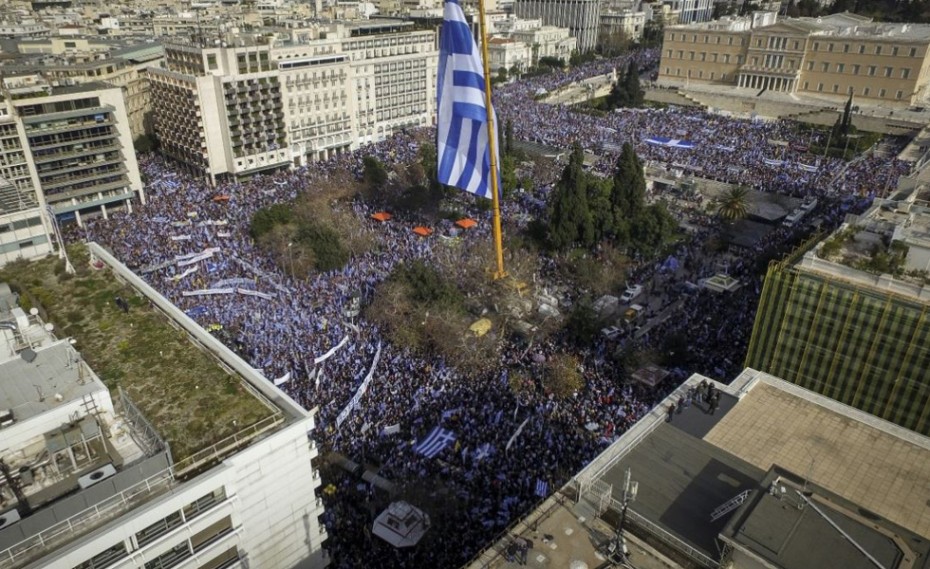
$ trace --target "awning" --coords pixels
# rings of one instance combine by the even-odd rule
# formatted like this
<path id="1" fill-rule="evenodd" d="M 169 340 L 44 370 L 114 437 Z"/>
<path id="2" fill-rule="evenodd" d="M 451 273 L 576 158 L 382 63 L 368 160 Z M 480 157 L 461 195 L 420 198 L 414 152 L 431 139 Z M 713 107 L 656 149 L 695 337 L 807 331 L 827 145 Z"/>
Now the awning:
<path id="1" fill-rule="evenodd" d="M 390 213 L 386 212 L 378 212 L 371 215 L 371 218 L 376 220 L 380 222 L 384 222 L 389 220 L 393 217 Z"/>
<path id="2" fill-rule="evenodd" d="M 470 218 L 464 218 L 455 222 L 455 225 L 464 229 L 469 229 L 477 225 L 476 221 Z"/>
<path id="3" fill-rule="evenodd" d="M 422 226 L 418 226 L 413 229 L 413 232 L 417 234 L 424 237 L 431 235 L 434 231 L 430 228 Z"/>

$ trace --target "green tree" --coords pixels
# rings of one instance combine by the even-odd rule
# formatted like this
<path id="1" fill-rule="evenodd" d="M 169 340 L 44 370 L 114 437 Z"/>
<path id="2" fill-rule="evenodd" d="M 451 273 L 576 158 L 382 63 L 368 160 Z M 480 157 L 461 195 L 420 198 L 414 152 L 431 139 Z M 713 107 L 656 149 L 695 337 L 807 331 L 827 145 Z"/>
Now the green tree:
<path id="1" fill-rule="evenodd" d="M 658 203 L 647 206 L 631 225 L 630 245 L 632 249 L 647 256 L 654 256 L 659 253 L 662 246 L 673 237 L 677 229 L 677 223 L 663 203 Z"/>
<path id="2" fill-rule="evenodd" d="M 565 65 L 564 61 L 560 58 L 553 56 L 546 56 L 539 58 L 538 65 L 544 67 L 554 69 L 563 69 Z"/>
<path id="3" fill-rule="evenodd" d="M 613 186 L 610 196 L 610 200 L 614 216 L 617 222 L 630 222 L 637 219 L 643 210 L 645 198 L 646 182 L 642 164 L 630 143 L 626 142 L 623 146 L 617 164 L 613 178 Z"/>
<path id="4" fill-rule="evenodd" d="M 592 246 L 595 236 L 594 225 L 587 201 L 587 175 L 583 169 L 584 154 L 580 146 L 576 144 L 564 170 L 552 193 L 549 206 L 549 217 L 550 221 L 548 235 L 550 244 L 557 249 L 562 249 L 577 245 Z"/>
<path id="5" fill-rule="evenodd" d="M 504 153 L 508 154 L 512 154 L 514 150 L 514 141 L 513 124 L 511 119 L 507 119 L 505 126 L 504 149 Z"/>
<path id="6" fill-rule="evenodd" d="M 746 217 L 748 213 L 749 195 L 748 189 L 742 186 L 732 186 L 714 201 L 714 208 L 718 216 L 724 220 L 729 221 L 735 221 Z"/>
<path id="7" fill-rule="evenodd" d="M 290 204 L 275 204 L 259 209 L 253 214 L 250 225 L 250 233 L 253 239 L 258 239 L 269 232 L 277 225 L 285 225 L 291 223 L 293 219 L 293 210 Z"/>
<path id="8" fill-rule="evenodd" d="M 588 198 L 588 204 L 594 226 L 595 236 L 595 243 L 616 236 L 615 219 L 611 202 L 611 195 L 614 183 L 608 178 L 602 178 L 595 176 L 590 176 L 587 186 Z"/>
<path id="9" fill-rule="evenodd" d="M 323 272 L 341 268 L 349 261 L 350 254 L 341 241 L 338 233 L 333 228 L 316 223 L 306 223 L 301 225 L 297 231 L 296 240 L 310 249 L 314 258 L 314 267 L 318 270 Z"/>
<path id="10" fill-rule="evenodd" d="M 644 93 L 640 81 L 640 72 L 638 66 L 635 61 L 631 61 L 624 76 L 625 90 L 629 98 L 628 107 L 642 107 L 644 100 Z"/>
<path id="11" fill-rule="evenodd" d="M 384 166 L 378 159 L 372 156 L 365 156 L 363 159 L 363 175 L 365 182 L 375 189 L 382 188 L 387 181 L 388 176 Z"/>

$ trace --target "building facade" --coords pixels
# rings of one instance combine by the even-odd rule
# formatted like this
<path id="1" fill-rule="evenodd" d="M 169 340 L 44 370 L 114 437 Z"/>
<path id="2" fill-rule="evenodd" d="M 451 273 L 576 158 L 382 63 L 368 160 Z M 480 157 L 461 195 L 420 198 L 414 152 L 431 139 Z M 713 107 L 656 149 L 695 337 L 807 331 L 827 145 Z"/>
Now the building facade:
<path id="1" fill-rule="evenodd" d="M 760 301 L 746 363 L 783 379 L 924 435 L 930 433 L 930 380 L 926 372 L 930 363 L 930 285 L 923 276 L 930 267 L 930 244 L 925 236 L 930 224 L 930 209 L 924 204 L 879 200 L 862 216 L 848 220 L 836 233 L 804 254 L 769 266 Z M 891 260 L 888 265 L 875 265 L 876 254 Z"/>
<path id="2" fill-rule="evenodd" d="M 599 28 L 600 0 L 515 0 L 514 5 L 514 13 L 520 18 L 541 19 L 545 25 L 570 29 L 571 35 L 577 39 L 577 49 L 582 52 L 592 51 L 597 45 Z"/>
<path id="3" fill-rule="evenodd" d="M 27 174 L 33 188 L 40 189 L 39 207 L 48 206 L 60 220 L 76 220 L 80 225 L 83 215 L 108 215 L 108 209 L 127 207 L 131 210 L 134 201 L 144 202 L 144 193 L 136 159 L 122 89 L 101 83 L 90 83 L 69 87 L 53 88 L 37 76 L 4 79 L 3 89 L 22 149 L 26 150 L 25 154 L 26 164 L 12 165 L 6 178 L 22 191 L 27 191 Z M 7 132 L 12 134 L 12 127 L 7 126 Z"/>
<path id="4" fill-rule="evenodd" d="M 150 69 L 156 130 L 164 153 L 188 166 L 214 183 L 218 176 L 246 177 L 262 170 L 299 165 L 328 158 L 366 143 L 379 141 L 404 128 L 430 125 L 435 114 L 436 36 L 434 31 L 411 31 L 405 23 L 389 22 L 290 31 L 268 41 L 253 37 L 237 36 L 236 45 L 204 47 L 178 43 L 167 44 L 165 69 Z"/>
<path id="5" fill-rule="evenodd" d="M 658 83 L 678 87 L 697 84 L 746 88 L 759 91 L 768 90 L 841 101 L 850 97 L 867 105 L 905 107 L 921 103 L 927 97 L 927 85 L 930 80 L 930 26 L 917 24 L 876 24 L 854 15 L 842 14 L 815 19 L 801 18 L 774 21 L 774 17 L 757 14 L 750 18 L 727 19 L 696 26 L 673 26 L 665 29 Z"/>

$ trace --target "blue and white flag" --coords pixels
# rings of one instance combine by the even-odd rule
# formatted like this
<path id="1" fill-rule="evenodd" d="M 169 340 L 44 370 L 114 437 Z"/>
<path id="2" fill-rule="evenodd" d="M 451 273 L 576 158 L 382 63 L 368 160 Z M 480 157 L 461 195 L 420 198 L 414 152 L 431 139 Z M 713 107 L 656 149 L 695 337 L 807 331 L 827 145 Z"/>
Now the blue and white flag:
<path id="1" fill-rule="evenodd" d="M 694 143 L 686 140 L 677 139 L 673 139 L 666 137 L 650 137 L 644 140 L 646 143 L 655 145 L 671 147 L 683 149 L 692 149 L 695 145 Z"/>
<path id="2" fill-rule="evenodd" d="M 455 436 L 453 432 L 444 429 L 440 427 L 436 427 L 421 441 L 413 448 L 415 452 L 429 458 L 433 458 L 455 441 Z"/>
<path id="3" fill-rule="evenodd" d="M 440 34 L 440 51 L 438 67 L 437 90 L 438 121 L 437 128 L 437 149 L 438 181 L 487 198 L 491 198 L 490 142 L 485 94 L 485 81 L 482 61 L 470 28 L 458 0 L 446 0 L 444 8 L 444 19 Z"/>
<path id="4" fill-rule="evenodd" d="M 548 495 L 549 487 L 548 482 L 541 479 L 537 479 L 535 489 L 535 495 L 544 498 Z"/>

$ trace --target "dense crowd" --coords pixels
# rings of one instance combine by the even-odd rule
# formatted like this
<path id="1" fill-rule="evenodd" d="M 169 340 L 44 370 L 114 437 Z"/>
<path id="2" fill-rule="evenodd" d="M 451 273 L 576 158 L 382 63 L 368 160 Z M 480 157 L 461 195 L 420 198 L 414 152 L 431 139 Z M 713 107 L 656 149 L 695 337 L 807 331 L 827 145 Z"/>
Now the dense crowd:
<path id="1" fill-rule="evenodd" d="M 333 567 L 457 567 L 541 498 L 539 488 L 555 489 L 660 400 L 678 380 L 696 370 L 726 381 L 740 368 L 759 290 L 758 259 L 776 256 L 810 227 L 778 228 L 762 243 L 737 253 L 710 254 L 704 244 L 716 231 L 713 219 L 696 207 L 672 211 L 695 229 L 671 254 L 681 266 L 671 271 L 663 260 L 641 260 L 631 270 L 631 279 L 647 285 L 647 294 L 661 300 L 649 309 L 650 318 L 676 309 L 676 315 L 619 341 L 637 349 L 659 349 L 670 335 L 687 334 L 691 354 L 667 383 L 651 390 L 626 382 L 613 356 L 618 345 L 602 337 L 578 353 L 586 386 L 572 397 L 560 400 L 541 389 L 514 395 L 508 375 L 520 371 L 535 374 L 550 355 L 566 348 L 561 335 L 527 345 L 507 344 L 492 372 L 456 369 L 439 359 L 393 346 L 375 324 L 347 313 L 358 296 L 364 304 L 396 265 L 416 258 L 430 263 L 444 251 L 441 238 L 419 238 L 402 218 L 383 224 L 369 219 L 377 207 L 358 198 L 334 205 L 359 218 L 376 245 L 340 269 L 297 280 L 249 239 L 250 218 L 260 207 L 291 200 L 341 170 L 361 177 L 365 155 L 395 164 L 416 160 L 418 148 L 415 137 L 404 133 L 325 162 L 214 187 L 179 173 L 159 156 L 139 158 L 148 202 L 134 211 L 88 221 L 80 236 L 102 242 L 202 325 L 222 328 L 224 340 L 269 379 L 288 377 L 281 387 L 307 408 L 319 407 L 317 435 L 325 452 L 334 451 L 358 462 L 377 465 L 380 476 L 423 493 L 417 504 L 431 510 L 434 525 L 421 546 L 398 551 L 370 534 L 376 504 L 385 504 L 370 486 L 348 476 L 325 479 L 326 522 Z M 787 122 L 754 122 L 680 109 L 615 112 L 600 118 L 533 101 L 535 93 L 626 67 L 628 56 L 507 85 L 496 94 L 501 118 L 514 117 L 516 137 L 565 149 L 575 142 L 609 157 L 626 140 L 648 161 L 768 191 L 823 198 L 817 215 L 828 227 L 906 170 L 906 164 L 865 158 L 849 167 L 839 160 L 809 157 L 801 148 L 812 143 Z M 716 273 L 725 259 L 730 274 L 744 281 L 744 287 L 725 300 L 708 292 L 680 295 L 678 286 Z M 526 220 L 540 216 L 554 180 L 537 180 L 537 185 L 504 204 L 505 218 Z M 417 453 L 414 445 L 439 425 L 456 438 L 434 458 Z M 489 213 L 469 210 L 480 227 L 463 235 L 468 240 L 488 239 Z M 693 141 L 693 150 L 645 143 L 650 136 Z M 339 425 L 339 415 L 368 376 L 367 391 Z M 542 256 L 537 262 L 542 281 L 557 279 L 552 260 Z M 655 61 L 654 51 L 635 54 L 642 69 Z"/>

